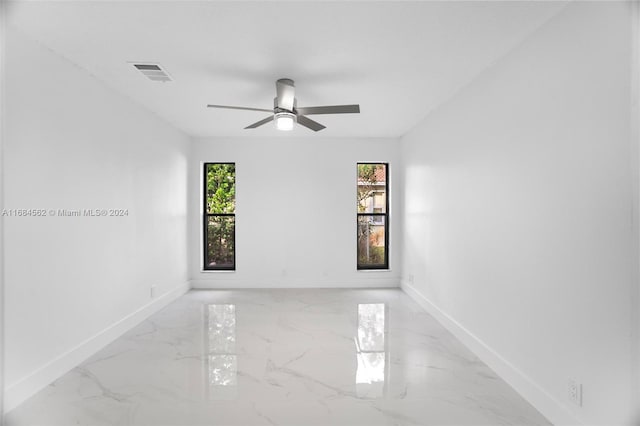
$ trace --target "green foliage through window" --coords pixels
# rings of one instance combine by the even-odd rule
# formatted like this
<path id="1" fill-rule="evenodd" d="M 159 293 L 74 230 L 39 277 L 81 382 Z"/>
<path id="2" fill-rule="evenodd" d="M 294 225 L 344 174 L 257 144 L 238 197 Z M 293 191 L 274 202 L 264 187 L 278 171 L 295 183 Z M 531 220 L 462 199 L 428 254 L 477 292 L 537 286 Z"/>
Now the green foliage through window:
<path id="1" fill-rule="evenodd" d="M 204 231 L 204 255 L 204 269 L 212 269 L 235 270 L 235 197 L 236 193 L 235 174 L 235 163 L 207 163 L 205 167 L 205 201 L 206 205 Z"/>
<path id="2" fill-rule="evenodd" d="M 235 195 L 236 191 L 235 182 L 235 164 L 229 163 L 218 163 L 214 164 L 207 164 L 206 173 L 206 178 L 207 186 L 206 190 L 207 204 L 207 212 L 212 214 L 231 213 L 235 213 Z"/>

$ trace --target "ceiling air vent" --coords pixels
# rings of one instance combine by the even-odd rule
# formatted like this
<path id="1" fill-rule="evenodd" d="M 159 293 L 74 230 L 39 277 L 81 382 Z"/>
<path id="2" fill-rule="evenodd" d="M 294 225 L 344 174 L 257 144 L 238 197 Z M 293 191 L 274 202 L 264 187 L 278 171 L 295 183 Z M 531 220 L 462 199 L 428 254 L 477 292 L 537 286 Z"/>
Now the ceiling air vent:
<path id="1" fill-rule="evenodd" d="M 171 78 L 165 70 L 163 70 L 159 64 L 152 64 L 146 63 L 142 64 L 138 63 L 134 63 L 133 66 L 141 72 L 146 77 L 153 81 L 162 82 L 169 82 L 173 80 Z"/>

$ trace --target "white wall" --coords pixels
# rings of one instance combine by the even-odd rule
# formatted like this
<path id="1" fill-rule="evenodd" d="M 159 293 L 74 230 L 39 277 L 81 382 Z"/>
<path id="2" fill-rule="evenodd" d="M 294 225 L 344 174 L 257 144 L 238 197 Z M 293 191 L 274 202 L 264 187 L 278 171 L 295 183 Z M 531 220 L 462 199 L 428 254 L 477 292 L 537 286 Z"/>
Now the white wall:
<path id="1" fill-rule="evenodd" d="M 5 204 L 6 209 L 128 209 L 128 217 L 5 217 L 6 375 L 6 410 L 10 409 L 39 388 L 63 373 L 157 307 L 151 302 L 150 285 L 156 285 L 159 302 L 187 290 L 186 197 L 189 138 L 131 101 L 110 90 L 90 75 L 43 46 L 31 41 L 9 27 L 6 54 L 6 79 Z"/>
<path id="2" fill-rule="evenodd" d="M 216 288 L 229 287 L 300 287 L 399 286 L 400 271 L 398 197 L 394 196 L 399 190 L 397 161 L 399 150 L 397 139 L 335 139 L 282 137 L 270 139 L 202 139 L 194 142 L 190 167 L 190 240 L 190 276 L 194 287 Z M 236 272 L 202 272 L 202 166 L 203 162 L 235 162 L 237 179 L 236 221 Z M 356 271 L 356 163 L 360 162 L 383 161 L 390 163 L 390 271 Z"/>
<path id="3" fill-rule="evenodd" d="M 419 300 L 555 423 L 630 424 L 634 402 L 631 390 L 634 378 L 633 337 L 637 323 L 632 323 L 634 285 L 634 235 L 632 179 L 637 173 L 637 149 L 632 146 L 630 115 L 630 4 L 619 2 L 575 2 L 402 138 L 402 155 L 405 167 L 403 288 Z M 568 401 L 567 381 L 570 377 L 583 384 L 583 407 L 579 407 Z"/>
<path id="4" fill-rule="evenodd" d="M 5 109 L 5 53 L 6 17 L 6 2 L 0 2 L 0 213 L 4 207 L 4 148 L 5 130 L 6 122 L 4 113 Z M 0 425 L 4 425 L 4 354 L 5 350 L 4 337 L 4 231 L 4 220 L 0 214 Z"/>
<path id="5" fill-rule="evenodd" d="M 640 425 L 640 6 L 639 2 L 633 2 L 631 7 L 632 17 L 631 32 L 632 36 L 631 93 L 631 122 L 632 126 L 631 137 L 631 169 L 632 175 L 635 213 L 633 217 L 634 221 L 634 272 L 631 276 L 635 282 L 636 292 L 631 296 L 632 312 L 632 319 L 636 325 L 632 335 L 632 342 L 635 341 L 635 351 L 632 358 L 635 370 L 633 375 L 636 379 L 633 387 L 632 397 L 636 402 L 635 423 Z"/>
<path id="6" fill-rule="evenodd" d="M 635 291 L 631 297 L 632 320 L 636 326 L 632 330 L 631 339 L 635 343 L 632 357 L 633 375 L 636 379 L 632 389 L 632 399 L 636 401 L 635 418 L 635 424 L 640 424 L 640 6 L 639 2 L 633 2 L 631 9 L 632 16 L 631 29 L 632 48 L 631 61 L 631 154 L 630 158 L 634 199 L 633 230 L 634 228 L 633 265 L 634 270 L 631 276 L 635 283 Z"/>

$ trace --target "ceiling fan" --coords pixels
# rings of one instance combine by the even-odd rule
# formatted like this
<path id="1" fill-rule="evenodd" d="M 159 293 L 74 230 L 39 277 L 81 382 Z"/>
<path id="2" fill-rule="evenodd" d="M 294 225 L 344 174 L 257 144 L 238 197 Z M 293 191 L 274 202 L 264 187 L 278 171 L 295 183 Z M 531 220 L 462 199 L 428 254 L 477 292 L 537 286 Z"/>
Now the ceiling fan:
<path id="1" fill-rule="evenodd" d="M 292 130 L 296 122 L 301 125 L 317 132 L 325 128 L 325 126 L 315 121 L 308 118 L 307 115 L 322 114 L 360 113 L 360 108 L 358 104 L 350 105 L 321 106 L 311 107 L 297 107 L 297 101 L 295 97 L 295 88 L 293 79 L 283 78 L 276 81 L 276 89 L 277 95 L 274 99 L 274 108 L 272 109 L 218 105 L 206 105 L 210 108 L 219 108 L 268 112 L 272 114 L 268 117 L 245 127 L 245 129 L 253 129 L 275 120 L 277 129 L 286 131 Z"/>

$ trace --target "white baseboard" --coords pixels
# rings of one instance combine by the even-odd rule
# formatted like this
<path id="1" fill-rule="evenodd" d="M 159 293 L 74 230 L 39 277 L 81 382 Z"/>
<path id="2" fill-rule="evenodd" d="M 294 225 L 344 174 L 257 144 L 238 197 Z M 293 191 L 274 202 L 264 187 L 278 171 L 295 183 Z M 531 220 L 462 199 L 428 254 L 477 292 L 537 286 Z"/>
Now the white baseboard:
<path id="1" fill-rule="evenodd" d="M 550 421 L 555 425 L 582 425 L 561 403 L 533 380 L 522 372 L 488 345 L 439 308 L 423 295 L 414 287 L 408 283 L 402 281 L 401 289 L 439 322 L 486 364 Z"/>
<path id="2" fill-rule="evenodd" d="M 399 279 L 388 277 L 368 277 L 365 279 L 359 280 L 321 281 L 305 282 L 258 280 L 247 280 L 221 277 L 213 279 L 195 279 L 190 281 L 191 288 L 196 289 L 276 289 L 293 288 L 297 289 L 326 288 L 400 288 Z"/>
<path id="3" fill-rule="evenodd" d="M 39 391 L 72 369 L 141 322 L 190 290 L 190 284 L 186 283 L 178 286 L 151 301 L 137 310 L 49 362 L 25 377 L 5 389 L 4 407 L 5 413 L 11 410 Z"/>

